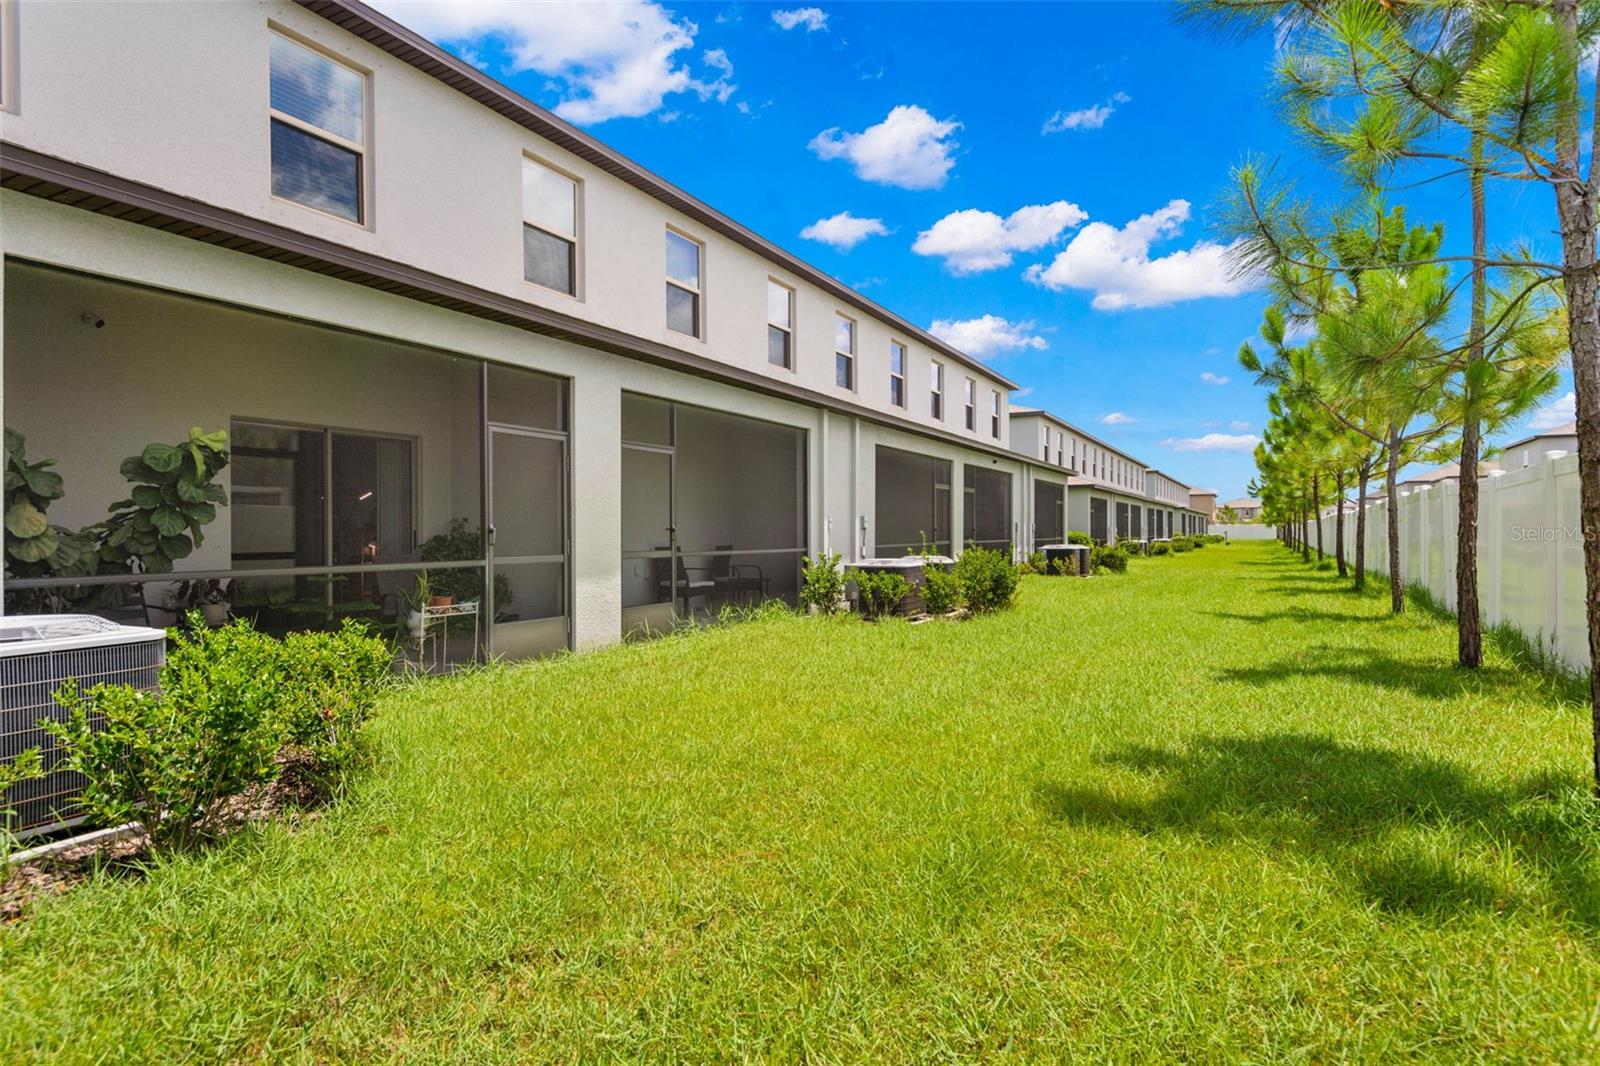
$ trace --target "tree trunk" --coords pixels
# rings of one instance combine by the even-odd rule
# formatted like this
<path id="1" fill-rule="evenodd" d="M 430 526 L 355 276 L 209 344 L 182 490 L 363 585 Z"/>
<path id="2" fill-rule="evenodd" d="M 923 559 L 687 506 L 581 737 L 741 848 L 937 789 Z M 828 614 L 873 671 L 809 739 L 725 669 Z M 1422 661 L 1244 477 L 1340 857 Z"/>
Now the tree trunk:
<path id="1" fill-rule="evenodd" d="M 1592 733 L 1592 765 L 1596 793 L 1600 796 L 1600 296 L 1596 287 L 1596 196 L 1591 180 L 1579 180 L 1581 114 L 1577 76 L 1564 85 L 1557 126 L 1557 168 L 1565 179 L 1553 182 L 1563 250 L 1563 277 L 1567 303 L 1569 340 L 1576 396 L 1580 484 L 1580 531 L 1584 545 Z M 1562 33 L 1566 57 L 1578 68 L 1578 0 L 1556 0 L 1552 13 Z"/>
<path id="2" fill-rule="evenodd" d="M 1397 480 L 1400 450 L 1400 430 L 1396 428 L 1389 433 L 1388 454 L 1385 474 L 1386 494 L 1386 514 L 1388 538 L 1388 557 L 1392 614 L 1402 614 L 1405 608 L 1404 587 L 1400 568 L 1401 554 Z"/>
<path id="3" fill-rule="evenodd" d="M 1465 377 L 1466 408 L 1463 421 L 1458 506 L 1456 601 L 1458 624 L 1458 665 L 1474 670 L 1482 665 L 1482 631 L 1477 553 L 1479 513 L 1478 461 L 1481 448 L 1481 420 L 1469 373 Z M 1472 235 L 1474 260 L 1471 281 L 1471 309 L 1468 368 L 1483 364 L 1487 292 L 1484 262 L 1486 255 L 1486 223 L 1482 133 L 1474 132 L 1471 137 L 1471 154 L 1474 165 L 1471 178 Z"/>
<path id="4" fill-rule="evenodd" d="M 1355 536 L 1354 576 L 1354 588 L 1359 591 L 1364 589 L 1366 577 L 1366 559 L 1365 541 L 1367 521 L 1368 487 L 1372 464 L 1369 462 L 1359 468 L 1358 507 Z"/>
<path id="5" fill-rule="evenodd" d="M 1336 477 L 1336 482 L 1335 551 L 1338 576 L 1342 579 L 1348 576 L 1344 542 L 1345 516 L 1343 505 L 1345 501 L 1345 486 L 1342 470 Z"/>
<path id="6" fill-rule="evenodd" d="M 1315 524 L 1316 548 L 1319 563 L 1324 560 L 1324 544 L 1320 510 L 1320 474 L 1314 473 L 1312 481 L 1312 520 Z"/>
<path id="7" fill-rule="evenodd" d="M 1300 543 L 1303 562 L 1310 563 L 1310 523 L 1307 510 L 1302 502 L 1300 514 Z"/>

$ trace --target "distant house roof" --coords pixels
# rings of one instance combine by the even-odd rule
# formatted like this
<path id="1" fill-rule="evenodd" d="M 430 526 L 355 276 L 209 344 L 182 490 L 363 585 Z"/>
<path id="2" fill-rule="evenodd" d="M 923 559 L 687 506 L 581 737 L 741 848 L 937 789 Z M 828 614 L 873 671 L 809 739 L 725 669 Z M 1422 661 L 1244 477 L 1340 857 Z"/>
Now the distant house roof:
<path id="1" fill-rule="evenodd" d="M 1576 437 L 1577 433 L 1576 421 L 1547 430 L 1535 433 L 1505 446 L 1507 449 L 1519 447 L 1542 439 L 1551 438 Z"/>
<path id="2" fill-rule="evenodd" d="M 1439 467 L 1405 479 L 1398 484 L 1403 485 L 1431 485 L 1459 479 L 1461 471 L 1459 463 Z M 1483 460 L 1478 464 L 1479 477 L 1487 476 L 1491 472 L 1502 469 L 1501 464 L 1493 460 Z"/>
<path id="3" fill-rule="evenodd" d="M 1228 502 L 1222 506 L 1235 509 L 1246 508 L 1261 508 L 1261 502 L 1259 499 L 1247 498 L 1240 498 Z"/>

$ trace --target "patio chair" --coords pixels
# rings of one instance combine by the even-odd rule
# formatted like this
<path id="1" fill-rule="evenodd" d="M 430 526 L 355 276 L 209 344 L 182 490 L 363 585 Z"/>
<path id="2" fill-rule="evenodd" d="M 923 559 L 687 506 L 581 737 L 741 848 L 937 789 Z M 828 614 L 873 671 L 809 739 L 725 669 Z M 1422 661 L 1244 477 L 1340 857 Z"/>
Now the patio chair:
<path id="1" fill-rule="evenodd" d="M 756 603 L 767 598 L 770 582 L 757 564 L 736 564 L 732 562 L 733 545 L 717 545 L 708 570 L 718 592 L 726 599 L 737 599 L 744 602 L 753 597 Z"/>
<path id="2" fill-rule="evenodd" d="M 717 584 L 710 574 L 709 568 L 687 566 L 681 554 L 654 559 L 658 587 L 664 598 L 672 596 L 672 583 L 669 579 L 671 562 L 675 558 L 677 566 L 677 600 L 682 602 L 682 615 L 691 616 L 691 601 L 695 598 L 703 598 L 709 610 L 711 598 L 717 590 Z M 671 550 L 669 546 L 657 546 L 655 551 L 666 552 Z"/>

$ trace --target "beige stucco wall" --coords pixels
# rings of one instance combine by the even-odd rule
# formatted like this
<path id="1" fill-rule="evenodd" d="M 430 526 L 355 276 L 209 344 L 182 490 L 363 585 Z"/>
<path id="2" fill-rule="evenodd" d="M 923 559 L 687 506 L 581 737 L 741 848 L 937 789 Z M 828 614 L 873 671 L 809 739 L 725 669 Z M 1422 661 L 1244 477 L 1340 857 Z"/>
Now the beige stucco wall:
<path id="1" fill-rule="evenodd" d="M 0 133 L 9 141 L 414 266 L 832 395 L 847 395 L 834 384 L 833 317 L 840 310 L 858 320 L 858 403 L 924 425 L 932 423 L 926 400 L 933 349 L 854 309 L 741 247 L 290 2 L 228 3 L 24 3 L 18 13 L 17 112 L 0 116 Z M 370 73 L 369 150 L 372 195 L 368 223 L 359 226 L 271 196 L 268 109 L 268 24 L 291 31 Z M 578 299 L 555 293 L 522 280 L 521 169 L 525 152 L 582 179 L 582 276 Z M 704 242 L 705 331 L 701 341 L 666 330 L 664 310 L 664 240 L 670 225 Z M 771 367 L 766 358 L 766 284 L 770 275 L 798 290 L 794 371 Z M 974 438 L 989 442 L 988 393 L 1001 386 L 982 372 L 939 355 L 946 364 L 946 429 L 964 435 L 959 392 L 964 376 L 978 378 L 980 411 Z M 888 352 L 891 339 L 908 345 L 907 409 L 889 404 Z"/>
<path id="2" fill-rule="evenodd" d="M 626 390 L 792 426 L 806 431 L 807 547 L 814 551 L 827 542 L 848 558 L 859 557 L 861 516 L 873 527 L 873 449 L 878 442 L 951 459 L 957 470 L 954 498 L 959 501 L 961 464 L 995 462 L 992 455 L 515 329 L 16 193 L 0 192 L 9 289 L 4 344 L 6 418 L 28 433 L 32 451 L 55 455 L 74 470 L 58 516 L 65 522 L 91 521 L 125 488 L 114 467 L 83 460 L 88 453 L 126 455 L 152 440 L 175 438 L 194 423 L 214 429 L 235 414 L 418 435 L 424 440 L 424 490 L 444 463 L 454 468 L 457 485 L 475 468 L 475 437 L 443 416 L 454 383 L 438 376 L 443 363 L 412 354 L 415 346 L 532 369 L 569 379 L 571 399 L 573 627 L 578 648 L 614 642 L 621 634 L 621 395 Z M 459 501 L 424 491 L 423 533 L 437 529 L 461 509 Z M 1024 522 L 1021 459 L 997 463 L 1014 474 L 1014 522 Z M 211 561 L 226 560 L 228 542 L 219 520 L 204 550 Z M 227 304 L 224 308 L 111 283 L 126 282 Z M 77 321 L 85 309 L 104 315 L 109 325 L 99 332 Z M 45 264 L 99 276 L 86 279 L 38 268 Z M 166 375 L 175 383 L 166 390 L 151 375 Z"/>

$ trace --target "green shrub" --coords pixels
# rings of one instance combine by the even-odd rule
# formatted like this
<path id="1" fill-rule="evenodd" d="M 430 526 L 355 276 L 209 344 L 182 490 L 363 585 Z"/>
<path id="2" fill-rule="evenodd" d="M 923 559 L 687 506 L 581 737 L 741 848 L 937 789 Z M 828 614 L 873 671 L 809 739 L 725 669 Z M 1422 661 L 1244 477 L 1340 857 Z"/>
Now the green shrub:
<path id="1" fill-rule="evenodd" d="M 1028 555 L 1022 563 L 1018 564 L 1023 573 L 1042 574 L 1048 573 L 1048 562 L 1044 551 L 1034 551 Z"/>
<path id="2" fill-rule="evenodd" d="M 1050 572 L 1058 576 L 1077 576 L 1076 560 L 1069 556 L 1055 558 L 1050 564 Z"/>
<path id="3" fill-rule="evenodd" d="M 5 881 L 3 864 L 16 841 L 11 832 L 11 824 L 16 812 L 6 803 L 6 795 L 9 790 L 20 783 L 40 777 L 43 773 L 40 749 L 33 748 L 22 752 L 9 763 L 0 763 L 0 882 Z"/>
<path id="4" fill-rule="evenodd" d="M 56 697 L 69 714 L 65 721 L 44 723 L 61 748 L 64 764 L 85 777 L 81 806 L 91 819 L 106 826 L 137 819 L 145 825 L 154 848 L 191 846 L 210 830 L 221 801 L 274 776 L 281 731 L 277 712 L 280 684 L 278 645 L 243 622 L 210 630 L 193 617 L 190 635 L 177 637 L 161 675 L 160 692 L 147 692 L 124 685 L 98 685 L 80 694 L 65 688 Z M 91 714 L 105 718 L 100 728 L 91 728 Z"/>
<path id="5" fill-rule="evenodd" d="M 841 556 L 836 553 L 828 554 L 819 553 L 815 556 L 804 558 L 802 576 L 803 581 L 799 599 L 803 607 L 825 614 L 836 614 L 844 605 L 844 594 L 845 580 L 840 568 Z"/>
<path id="6" fill-rule="evenodd" d="M 284 755 L 283 768 L 303 797 L 321 801 L 336 794 L 352 771 L 367 764 L 370 752 L 365 729 L 381 694 L 392 677 L 392 654 L 386 643 L 369 635 L 363 625 L 347 619 L 338 632 L 300 632 L 287 635 L 281 645 L 279 672 L 282 683 L 279 716 Z"/>
<path id="7" fill-rule="evenodd" d="M 945 615 L 963 605 L 961 584 L 953 573 L 941 566 L 931 565 L 924 569 L 924 581 L 921 591 L 927 609 L 931 614 Z"/>
<path id="8" fill-rule="evenodd" d="M 1091 549 L 1090 561 L 1093 572 L 1125 573 L 1128 567 L 1129 557 L 1127 550 L 1120 546 L 1096 546 Z"/>
<path id="9" fill-rule="evenodd" d="M 1157 541 L 1150 544 L 1148 548 L 1148 554 L 1151 556 L 1168 556 L 1173 552 L 1170 543 Z"/>
<path id="10" fill-rule="evenodd" d="M 984 613 L 1009 607 L 1014 601 L 1020 578 L 1017 569 L 1001 552 L 979 547 L 965 549 L 955 565 L 953 574 L 960 588 L 966 605 L 975 613 Z"/>
<path id="11" fill-rule="evenodd" d="M 1174 537 L 1171 542 L 1171 551 L 1176 554 L 1181 553 L 1185 553 L 1192 550 L 1192 545 L 1187 537 Z"/>
<path id="12" fill-rule="evenodd" d="M 1074 530 L 1068 532 L 1066 543 L 1074 545 L 1079 545 L 1087 547 L 1093 546 L 1094 542 L 1088 533 L 1081 531 Z"/>
<path id="13" fill-rule="evenodd" d="M 911 590 L 911 583 L 900 574 L 892 571 L 864 571 L 852 568 L 845 576 L 847 581 L 853 581 L 857 587 L 858 600 L 862 614 L 869 618 L 881 618 L 893 613 L 903 599 Z"/>

